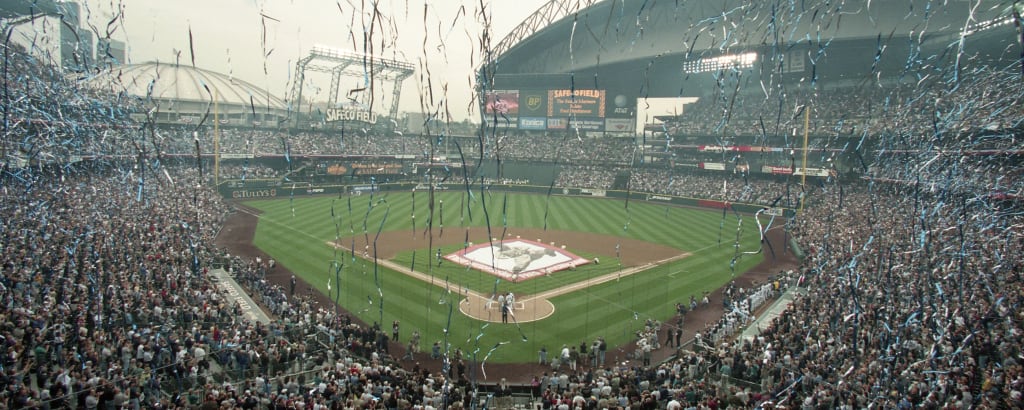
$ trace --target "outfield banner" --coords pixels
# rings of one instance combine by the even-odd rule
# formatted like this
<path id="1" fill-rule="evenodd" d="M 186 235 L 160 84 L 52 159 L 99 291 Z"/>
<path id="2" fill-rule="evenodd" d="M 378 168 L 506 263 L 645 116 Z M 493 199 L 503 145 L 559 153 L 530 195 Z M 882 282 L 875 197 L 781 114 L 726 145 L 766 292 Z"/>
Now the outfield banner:
<path id="1" fill-rule="evenodd" d="M 543 130 L 547 128 L 547 119 L 544 117 L 519 117 L 519 129 L 528 130 Z"/>
<path id="2" fill-rule="evenodd" d="M 519 90 L 494 90 L 486 93 L 485 114 L 512 115 L 518 115 L 519 109 Z"/>
<path id="3" fill-rule="evenodd" d="M 260 189 L 281 187 L 281 181 L 276 179 L 268 179 L 250 178 L 245 180 L 237 179 L 225 180 L 221 183 L 224 187 L 231 188 Z"/>
<path id="4" fill-rule="evenodd" d="M 605 109 L 606 99 L 605 90 L 582 89 L 574 90 L 562 89 L 564 90 L 548 90 L 547 108 L 549 117 L 560 116 L 566 116 L 605 117 Z"/>
<path id="5" fill-rule="evenodd" d="M 727 208 L 730 205 L 726 202 L 711 200 L 697 200 L 697 206 L 719 209 Z"/>
<path id="6" fill-rule="evenodd" d="M 340 175 L 344 175 L 348 172 L 348 168 L 344 165 L 338 164 L 332 164 L 327 167 L 326 172 L 329 175 L 333 175 L 337 176 Z"/>
<path id="7" fill-rule="evenodd" d="M 530 117 L 543 117 L 547 115 L 547 94 L 546 90 L 521 90 L 519 96 L 519 115 Z"/>
<path id="8" fill-rule="evenodd" d="M 698 167 L 702 169 L 713 170 L 718 170 L 722 171 L 726 170 L 726 163 L 718 163 L 701 162 Z"/>
<path id="9" fill-rule="evenodd" d="M 227 153 L 224 153 L 220 154 L 220 159 L 250 159 L 254 158 L 254 155 L 250 154 Z"/>
<path id="10" fill-rule="evenodd" d="M 236 199 L 264 198 L 271 198 L 277 196 L 277 189 L 265 189 L 259 190 L 253 189 L 255 190 L 231 190 L 230 193 L 231 198 Z"/>
<path id="11" fill-rule="evenodd" d="M 775 166 L 763 165 L 762 168 L 762 172 L 764 173 L 782 175 L 786 175 L 793 174 L 793 168 L 786 166 Z"/>
<path id="12" fill-rule="evenodd" d="M 781 152 L 785 149 L 778 147 L 750 146 L 746 145 L 740 146 L 703 145 L 690 146 L 683 145 L 680 147 L 687 148 L 694 147 L 701 151 L 708 152 L 765 152 L 763 153 L 772 152 Z"/>
<path id="13" fill-rule="evenodd" d="M 580 189 L 579 193 L 583 195 L 589 195 L 599 197 L 605 197 L 606 195 L 606 190 L 602 189 L 595 189 L 583 188 L 585 189 Z"/>
<path id="14" fill-rule="evenodd" d="M 767 173 L 781 175 L 802 175 L 826 177 L 832 173 L 829 169 L 821 168 L 812 168 L 810 167 L 806 168 L 806 173 L 803 168 L 798 167 L 794 168 L 787 166 L 773 166 L 766 165 L 762 166 L 762 173 Z"/>
<path id="15" fill-rule="evenodd" d="M 568 127 L 575 130 L 596 131 L 602 131 L 604 128 L 604 120 L 597 118 L 581 118 L 578 117 L 574 118 L 569 118 Z"/>
<path id="16" fill-rule="evenodd" d="M 556 118 L 548 117 L 546 123 L 547 129 L 552 130 L 565 130 L 568 124 L 568 120 L 565 118 Z"/>
<path id="17" fill-rule="evenodd" d="M 606 118 L 605 121 L 605 132 L 612 132 L 633 133 L 635 132 L 634 125 L 634 119 L 630 118 Z"/>
<path id="18" fill-rule="evenodd" d="M 806 171 L 802 168 L 797 168 L 795 174 L 798 175 L 818 176 L 825 177 L 830 175 L 830 170 L 821 168 L 813 168 L 807 167 Z"/>
<path id="19" fill-rule="evenodd" d="M 716 146 L 700 145 L 699 147 L 698 145 L 698 150 L 704 152 L 724 152 L 728 150 L 728 148 L 724 146 Z"/>

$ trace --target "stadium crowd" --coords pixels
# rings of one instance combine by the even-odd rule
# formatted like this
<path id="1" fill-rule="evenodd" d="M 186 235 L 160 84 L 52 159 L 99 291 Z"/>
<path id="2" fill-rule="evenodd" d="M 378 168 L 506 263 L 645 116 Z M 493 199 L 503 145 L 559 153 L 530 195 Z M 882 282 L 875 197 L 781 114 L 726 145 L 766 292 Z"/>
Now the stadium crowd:
<path id="1" fill-rule="evenodd" d="M 630 177 L 630 189 L 636 192 L 655 193 L 694 198 L 712 199 L 742 203 L 769 204 L 786 191 L 784 180 L 777 182 L 769 178 L 745 176 L 741 174 L 709 171 L 701 173 L 662 169 L 641 168 L 632 170 Z"/>
<path id="2" fill-rule="evenodd" d="M 242 259 L 216 247 L 215 238 L 230 208 L 191 166 L 105 159 L 74 161 L 52 160 L 85 153 L 127 153 L 118 133 L 127 113 L 88 108 L 121 104 L 72 90 L 68 80 L 15 57 L 10 69 L 21 79 L 10 92 L 36 111 L 53 112 L 69 107 L 60 123 L 57 115 L 17 122 L 4 138 L 12 141 L 51 138 L 38 144 L 10 143 L 11 150 L 36 161 L 29 167 L 4 163 L 0 209 L 0 403 L 5 408 L 401 408 L 466 408 L 482 400 L 459 359 L 431 352 L 432 360 L 450 360 L 443 371 L 398 366 L 385 324 L 359 325 L 340 312 L 313 303 L 311 295 L 268 282 L 274 261 Z M 790 223 L 791 233 L 807 255 L 798 272 L 748 289 L 726 288 L 726 316 L 707 325 L 652 323 L 638 335 L 640 363 L 603 363 L 601 352 L 567 369 L 560 365 L 531 385 L 544 408 L 832 408 L 1024 408 L 1022 260 L 1024 256 L 1019 203 L 955 184 L 925 187 L 903 182 L 829 182 L 805 191 L 808 207 Z M 593 141 L 548 134 L 536 140 L 513 139 L 495 149 L 514 158 L 577 162 L 560 183 L 567 185 L 604 185 L 607 171 L 588 168 L 590 159 L 626 160 L 628 143 L 608 139 Z M 634 191 L 715 198 L 723 180 L 645 169 L 630 176 Z M 240 152 L 321 153 L 334 136 L 285 139 L 270 133 L 229 138 L 228 146 Z M 270 323 L 251 322 L 211 279 L 206 269 L 222 263 L 274 317 Z M 805 292 L 755 338 L 735 338 L 735 331 L 756 314 L 757 306 L 797 283 Z M 357 134 L 350 141 L 336 140 L 359 153 L 422 152 L 434 143 Z M 783 194 L 784 187 L 753 179 L 743 184 L 726 182 L 725 195 L 762 203 Z M 661 329 L 700 328 L 693 344 L 671 343 L 680 355 L 664 362 L 647 362 L 646 349 L 665 349 Z M 191 139 L 179 138 L 165 152 L 192 153 Z M 583 341 L 576 353 L 602 346 Z M 77 144 L 59 143 L 74 133 Z M 501 384 L 497 395 L 506 395 L 510 386 Z M 694 295 L 688 308 L 699 308 Z"/>
<path id="3" fill-rule="evenodd" d="M 295 157 L 316 156 L 369 156 L 392 157 L 398 155 L 423 159 L 433 157 L 459 158 L 459 148 L 466 157 L 477 157 L 482 142 L 485 159 L 519 160 L 530 161 L 617 164 L 627 164 L 632 158 L 634 142 L 633 138 L 591 137 L 576 136 L 571 132 L 529 134 L 512 131 L 508 134 L 476 136 L 436 136 L 429 139 L 422 135 L 408 135 L 378 130 L 316 130 L 293 133 L 260 129 L 224 128 L 219 130 L 216 149 L 226 154 L 256 157 L 286 155 Z M 188 127 L 162 126 L 158 134 L 163 142 L 158 149 L 165 154 L 194 156 L 196 151 L 194 140 L 198 138 L 202 155 L 212 153 L 215 148 L 213 131 L 205 127 L 197 132 L 195 126 Z"/>
<path id="4" fill-rule="evenodd" d="M 850 134 L 864 132 L 879 132 L 885 123 L 884 105 L 886 93 L 891 90 L 877 87 L 849 87 L 838 89 L 828 89 L 776 91 L 783 94 L 765 98 L 765 94 L 739 92 L 732 98 L 724 99 L 711 95 L 705 96 L 690 104 L 684 105 L 682 113 L 663 122 L 661 130 L 655 129 L 673 137 L 694 136 L 711 136 L 750 137 L 768 135 L 795 130 L 804 131 L 805 114 L 808 114 L 808 132 L 815 135 Z"/>
<path id="5" fill-rule="evenodd" d="M 604 189 L 611 189 L 617 173 L 623 170 L 622 168 L 604 166 L 582 165 L 575 166 L 564 166 L 560 169 L 556 180 L 555 185 L 559 187 L 585 188 Z"/>
<path id="6" fill-rule="evenodd" d="M 0 296 L 5 306 L 0 310 L 2 363 L 0 402 L 9 408 L 168 408 L 211 403 L 236 408 L 302 408 L 332 404 L 340 408 L 408 408 L 414 403 L 442 409 L 468 392 L 466 380 L 441 392 L 446 376 L 423 371 L 406 371 L 387 363 L 387 337 L 377 326 L 365 328 L 311 303 L 309 298 L 267 283 L 265 276 L 273 261 L 246 261 L 224 254 L 212 244 L 228 208 L 211 189 L 197 189 L 198 174 L 188 167 L 168 172 L 172 180 L 128 194 L 115 169 L 75 176 L 42 176 L 24 192 L 2 203 Z M 249 287 L 276 319 L 268 325 L 243 319 L 239 306 L 212 282 L 206 268 L 225 259 L 239 281 Z M 328 335 L 334 343 L 320 344 L 313 335 Z"/>
<path id="7" fill-rule="evenodd" d="M 265 277 L 273 262 L 226 256 L 211 244 L 228 207 L 210 190 L 195 189 L 196 171 L 183 166 L 138 194 L 124 185 L 135 179 L 113 168 L 76 175 L 37 175 L 31 188 L 3 203 L 2 243 L 3 357 L 3 399 L 11 406 L 157 407 L 206 401 L 246 406 L 344 403 L 357 407 L 381 400 L 381 406 L 405 408 L 417 403 L 438 407 L 471 400 L 472 388 L 465 375 L 407 371 L 389 362 L 388 334 L 377 324 L 365 328 L 312 302 L 308 297 L 268 283 Z M 767 400 L 812 408 L 1020 406 L 1024 377 L 1019 360 L 1021 341 L 1020 282 L 1021 239 L 995 215 L 964 228 L 964 242 L 973 241 L 975 256 L 967 259 L 959 250 L 958 213 L 939 208 L 937 221 L 948 221 L 947 227 L 923 227 L 913 203 L 941 194 L 923 190 L 917 198 L 900 197 L 894 185 L 857 183 L 842 190 L 816 189 L 805 215 L 793 221 L 793 234 L 809 255 L 799 276 L 807 291 L 755 339 L 734 339 L 731 335 L 753 315 L 752 297 L 763 302 L 787 286 L 765 284 L 755 289 L 727 289 L 729 314 L 700 330 L 701 336 L 676 359 L 661 363 L 601 366 L 584 359 L 576 371 L 558 368 L 558 375 L 538 378 L 540 395 L 546 403 L 591 402 L 586 406 L 666 406 L 749 407 Z M 245 321 L 200 269 L 224 258 L 238 281 L 248 287 L 277 320 L 267 325 Z M 674 327 L 661 324 L 644 336 L 652 349 L 664 348 L 658 329 Z M 317 334 L 339 342 L 328 348 L 315 342 Z M 213 383 L 215 370 L 227 375 L 228 384 Z M 449 378 L 456 381 L 446 393 L 441 388 Z"/>

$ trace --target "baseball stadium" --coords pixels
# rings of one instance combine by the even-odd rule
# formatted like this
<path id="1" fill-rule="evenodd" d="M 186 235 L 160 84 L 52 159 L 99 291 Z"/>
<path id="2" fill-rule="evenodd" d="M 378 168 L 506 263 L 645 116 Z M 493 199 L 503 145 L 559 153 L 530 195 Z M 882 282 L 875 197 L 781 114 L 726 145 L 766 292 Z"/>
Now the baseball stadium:
<path id="1" fill-rule="evenodd" d="M 498 2 L 273 4 L 184 4 L 19 0 L 0 5 L 4 35 L 0 250 L 1 406 L 8 408 L 611 409 L 1024 408 L 1024 317 L 1022 177 L 1024 114 L 1024 3 L 1012 0 L 764 1 L 535 0 L 515 6 Z"/>

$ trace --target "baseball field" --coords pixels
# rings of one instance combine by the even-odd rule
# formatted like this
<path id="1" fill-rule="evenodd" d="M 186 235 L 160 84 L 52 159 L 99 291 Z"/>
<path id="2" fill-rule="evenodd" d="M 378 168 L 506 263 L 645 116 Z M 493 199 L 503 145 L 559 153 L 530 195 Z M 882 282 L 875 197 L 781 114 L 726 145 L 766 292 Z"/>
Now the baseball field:
<path id="1" fill-rule="evenodd" d="M 760 229 L 769 229 L 769 217 L 712 210 L 677 207 L 632 200 L 496 192 L 450 192 L 403 191 L 338 197 L 312 196 L 245 202 L 261 212 L 253 243 L 312 287 L 298 290 L 321 292 L 367 324 L 378 323 L 389 333 L 393 321 L 400 321 L 401 343 L 405 344 L 414 330 L 422 334 L 421 349 L 429 352 L 434 341 L 447 342 L 449 350 L 461 349 L 467 358 L 488 363 L 535 362 L 541 346 L 550 351 L 602 337 L 613 347 L 631 342 L 648 319 L 664 321 L 675 315 L 675 304 L 714 290 L 760 263 L 769 250 L 760 248 Z M 521 238 L 576 254 L 591 262 L 517 282 L 439 258 L 481 244 L 496 244 Z M 495 297 L 513 293 L 517 302 L 506 323 L 502 323 Z"/>

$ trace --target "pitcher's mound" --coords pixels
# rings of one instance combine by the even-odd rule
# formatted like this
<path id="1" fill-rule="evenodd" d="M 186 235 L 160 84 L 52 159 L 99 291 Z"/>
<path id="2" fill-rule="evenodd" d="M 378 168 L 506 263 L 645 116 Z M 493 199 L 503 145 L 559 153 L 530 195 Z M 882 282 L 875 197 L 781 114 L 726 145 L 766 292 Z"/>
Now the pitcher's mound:
<path id="1" fill-rule="evenodd" d="M 526 297 L 521 301 L 514 302 L 515 306 L 510 312 L 507 323 L 525 323 L 545 319 L 554 313 L 554 306 L 549 300 Z M 502 315 L 497 301 L 473 296 L 460 300 L 459 311 L 471 318 L 483 321 L 498 323 L 502 323 Z"/>

